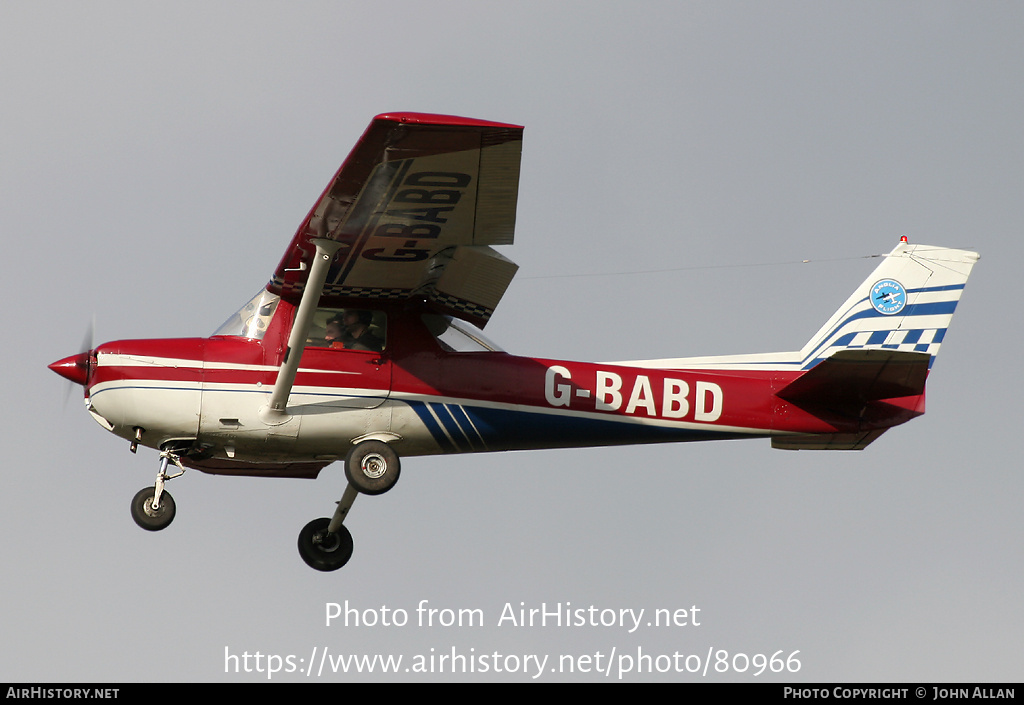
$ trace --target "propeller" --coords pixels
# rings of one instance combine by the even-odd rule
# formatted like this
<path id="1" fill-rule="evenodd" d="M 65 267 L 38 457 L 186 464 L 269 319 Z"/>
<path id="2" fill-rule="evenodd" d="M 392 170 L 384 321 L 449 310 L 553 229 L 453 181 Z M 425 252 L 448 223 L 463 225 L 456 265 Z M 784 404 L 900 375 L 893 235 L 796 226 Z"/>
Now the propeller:
<path id="1" fill-rule="evenodd" d="M 90 361 L 94 345 L 95 315 L 93 315 L 79 348 L 78 354 L 70 356 L 49 365 L 49 368 L 66 379 L 63 405 L 65 409 L 75 384 L 85 387 L 90 376 Z"/>

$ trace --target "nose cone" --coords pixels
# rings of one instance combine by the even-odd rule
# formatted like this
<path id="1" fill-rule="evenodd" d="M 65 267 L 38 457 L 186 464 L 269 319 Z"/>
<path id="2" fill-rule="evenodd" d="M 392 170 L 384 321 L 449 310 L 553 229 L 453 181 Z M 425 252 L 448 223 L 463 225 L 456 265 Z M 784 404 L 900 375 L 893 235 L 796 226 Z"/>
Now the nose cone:
<path id="1" fill-rule="evenodd" d="M 89 366 L 90 352 L 86 351 L 76 355 L 70 356 L 48 365 L 49 368 L 58 374 L 74 383 L 85 386 L 88 380 L 89 374 Z"/>

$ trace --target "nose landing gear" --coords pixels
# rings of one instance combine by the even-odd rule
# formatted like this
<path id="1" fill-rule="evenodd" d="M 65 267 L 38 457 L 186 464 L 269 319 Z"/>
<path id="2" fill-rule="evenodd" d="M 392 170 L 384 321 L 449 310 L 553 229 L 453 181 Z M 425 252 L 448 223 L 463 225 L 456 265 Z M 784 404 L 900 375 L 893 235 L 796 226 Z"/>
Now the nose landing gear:
<path id="1" fill-rule="evenodd" d="M 131 515 L 138 526 L 149 531 L 158 531 L 164 529 L 173 521 L 176 511 L 176 506 L 172 496 L 164 488 L 164 483 L 183 474 L 185 469 L 177 455 L 169 450 L 163 450 L 160 455 L 160 467 L 154 487 L 145 488 L 139 491 L 134 497 L 131 504 Z M 179 468 L 180 472 L 170 475 L 166 472 L 169 460 Z"/>

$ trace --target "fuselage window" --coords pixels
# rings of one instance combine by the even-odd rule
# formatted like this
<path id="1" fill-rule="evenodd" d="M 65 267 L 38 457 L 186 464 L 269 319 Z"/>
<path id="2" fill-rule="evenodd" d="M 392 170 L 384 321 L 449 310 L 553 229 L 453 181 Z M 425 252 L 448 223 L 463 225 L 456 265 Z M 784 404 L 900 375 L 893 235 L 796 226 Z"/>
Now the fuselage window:
<path id="1" fill-rule="evenodd" d="M 486 338 L 482 332 L 474 326 L 464 321 L 448 316 L 433 314 L 423 314 L 422 319 L 428 329 L 444 350 L 451 352 L 501 352 L 502 348 Z"/>

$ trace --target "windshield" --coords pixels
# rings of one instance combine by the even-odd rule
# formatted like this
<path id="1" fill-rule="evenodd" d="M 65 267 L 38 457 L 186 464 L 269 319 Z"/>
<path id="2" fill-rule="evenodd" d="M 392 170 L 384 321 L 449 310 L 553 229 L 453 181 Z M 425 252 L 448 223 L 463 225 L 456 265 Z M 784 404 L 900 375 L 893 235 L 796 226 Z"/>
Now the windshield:
<path id="1" fill-rule="evenodd" d="M 445 350 L 453 352 L 504 352 L 501 348 L 485 337 L 483 333 L 474 326 L 464 321 L 448 316 L 433 314 L 423 314 L 422 319 L 431 333 Z"/>
<path id="2" fill-rule="evenodd" d="M 215 331 L 214 336 L 239 336 L 256 339 L 262 339 L 265 333 L 279 301 L 280 297 L 263 289 Z"/>

